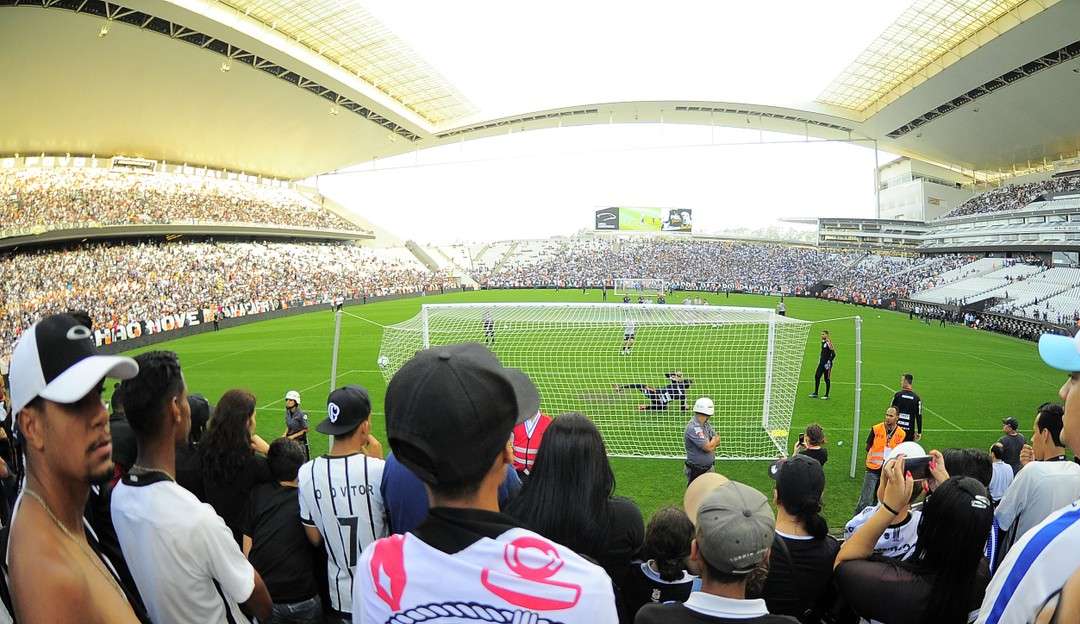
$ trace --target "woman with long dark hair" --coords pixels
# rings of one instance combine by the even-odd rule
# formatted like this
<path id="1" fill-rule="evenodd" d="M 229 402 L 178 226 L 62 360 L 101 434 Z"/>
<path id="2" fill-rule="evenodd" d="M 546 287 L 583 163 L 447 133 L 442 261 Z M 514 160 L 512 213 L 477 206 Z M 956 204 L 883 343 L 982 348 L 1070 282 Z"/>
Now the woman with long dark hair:
<path id="1" fill-rule="evenodd" d="M 589 419 L 577 412 L 558 416 L 547 429 L 528 480 L 519 494 L 510 504 L 506 512 L 527 527 L 548 538 L 596 561 L 607 570 L 618 585 L 641 546 L 644 538 L 644 525 L 640 509 L 629 499 L 614 496 L 615 480 L 600 433 Z"/>
<path id="2" fill-rule="evenodd" d="M 251 447 L 256 420 L 256 397 L 246 390 L 233 389 L 226 392 L 217 403 L 213 415 L 198 447 L 203 484 L 206 500 L 215 509 L 232 531 L 238 544 L 242 544 L 242 517 L 251 489 L 258 484 L 272 482 L 272 476 L 264 456 L 256 454 Z"/>
<path id="3" fill-rule="evenodd" d="M 859 616 L 889 624 L 961 624 L 975 620 L 990 575 L 982 552 L 994 516 L 988 492 L 979 481 L 969 477 L 949 477 L 941 453 L 931 451 L 932 493 L 923 505 L 916 548 L 912 557 L 904 561 L 884 560 L 871 556 L 874 545 L 888 525 L 893 510 L 910 500 L 913 483 L 910 473 L 905 474 L 903 458 L 888 462 L 882 471 L 887 480 L 881 507 L 842 547 L 836 559 L 837 584 L 847 602 Z M 881 587 L 889 588 L 885 596 L 881 594 Z"/>
<path id="4" fill-rule="evenodd" d="M 821 464 L 810 455 L 798 454 L 775 462 L 768 472 L 775 481 L 774 499 L 777 510 L 774 544 L 769 557 L 769 571 L 762 593 L 771 614 L 788 615 L 800 618 L 815 608 L 831 581 L 834 561 L 840 544 L 829 535 L 827 522 L 821 514 L 825 475 Z"/>

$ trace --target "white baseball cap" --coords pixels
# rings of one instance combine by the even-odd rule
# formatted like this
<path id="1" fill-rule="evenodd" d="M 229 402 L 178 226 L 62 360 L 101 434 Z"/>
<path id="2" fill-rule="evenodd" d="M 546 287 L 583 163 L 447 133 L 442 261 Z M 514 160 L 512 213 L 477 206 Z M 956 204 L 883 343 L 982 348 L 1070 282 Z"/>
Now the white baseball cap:
<path id="1" fill-rule="evenodd" d="M 299 404 L 301 400 L 300 393 L 294 390 L 289 390 L 285 396 L 285 400 L 293 400 Z"/>
<path id="2" fill-rule="evenodd" d="M 699 397 L 694 404 L 694 412 L 708 416 L 712 416 L 714 413 L 714 403 L 709 397 Z"/>
<path id="3" fill-rule="evenodd" d="M 139 371 L 137 362 L 129 357 L 99 355 L 91 330 L 73 316 L 66 314 L 57 314 L 45 318 L 33 325 L 22 334 L 12 353 L 10 372 L 12 414 L 17 415 L 28 403 L 39 397 L 58 403 L 69 404 L 79 401 L 108 377 L 124 380 L 135 377 Z"/>

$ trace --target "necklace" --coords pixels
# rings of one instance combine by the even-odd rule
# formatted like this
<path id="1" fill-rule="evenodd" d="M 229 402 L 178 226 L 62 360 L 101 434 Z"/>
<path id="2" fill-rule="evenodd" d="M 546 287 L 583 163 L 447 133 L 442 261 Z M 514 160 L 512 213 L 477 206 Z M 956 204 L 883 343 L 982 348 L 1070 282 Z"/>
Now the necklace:
<path id="1" fill-rule="evenodd" d="M 133 464 L 129 470 L 129 472 L 136 472 L 139 474 L 145 475 L 153 473 L 158 473 L 163 475 L 171 481 L 175 482 L 175 477 L 167 471 L 163 469 L 150 468 L 136 464 Z"/>
<path id="2" fill-rule="evenodd" d="M 123 599 L 126 603 L 128 599 L 126 594 L 112 574 L 108 571 L 98 555 L 83 541 L 78 540 L 64 524 L 58 519 L 44 499 L 34 491 L 27 487 L 22 491 L 34 498 L 64 535 L 71 539 L 90 560 L 93 567 L 106 578 Z"/>

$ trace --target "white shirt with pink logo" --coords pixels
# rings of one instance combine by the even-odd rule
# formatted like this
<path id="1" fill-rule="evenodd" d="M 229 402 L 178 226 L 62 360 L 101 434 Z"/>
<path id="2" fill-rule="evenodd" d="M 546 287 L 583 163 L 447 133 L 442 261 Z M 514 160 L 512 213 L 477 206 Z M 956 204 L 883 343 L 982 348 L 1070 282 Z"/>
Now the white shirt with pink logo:
<path id="1" fill-rule="evenodd" d="M 364 550 L 355 570 L 353 593 L 353 624 L 464 624 L 472 622 L 518 624 L 616 624 L 618 620 L 611 580 L 603 569 L 569 550 L 525 529 L 513 528 L 493 539 L 483 538 L 453 555 L 438 550 L 410 533 L 381 539 Z"/>

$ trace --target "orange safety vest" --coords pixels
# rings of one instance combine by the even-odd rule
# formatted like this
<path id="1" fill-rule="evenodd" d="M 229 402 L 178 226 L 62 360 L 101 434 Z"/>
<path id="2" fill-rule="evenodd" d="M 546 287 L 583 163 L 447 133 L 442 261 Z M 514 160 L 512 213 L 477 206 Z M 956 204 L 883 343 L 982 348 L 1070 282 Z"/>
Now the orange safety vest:
<path id="1" fill-rule="evenodd" d="M 530 473 L 544 434 L 553 419 L 542 413 L 538 413 L 537 417 L 516 425 L 513 430 L 513 460 L 514 469 L 519 472 Z"/>
<path id="2" fill-rule="evenodd" d="M 877 470 L 881 468 L 884 462 L 886 448 L 894 448 L 904 441 L 906 434 L 904 430 L 897 425 L 891 436 L 886 433 L 885 423 L 877 423 L 872 429 L 874 436 L 871 448 L 867 455 L 865 464 L 868 469 Z"/>

